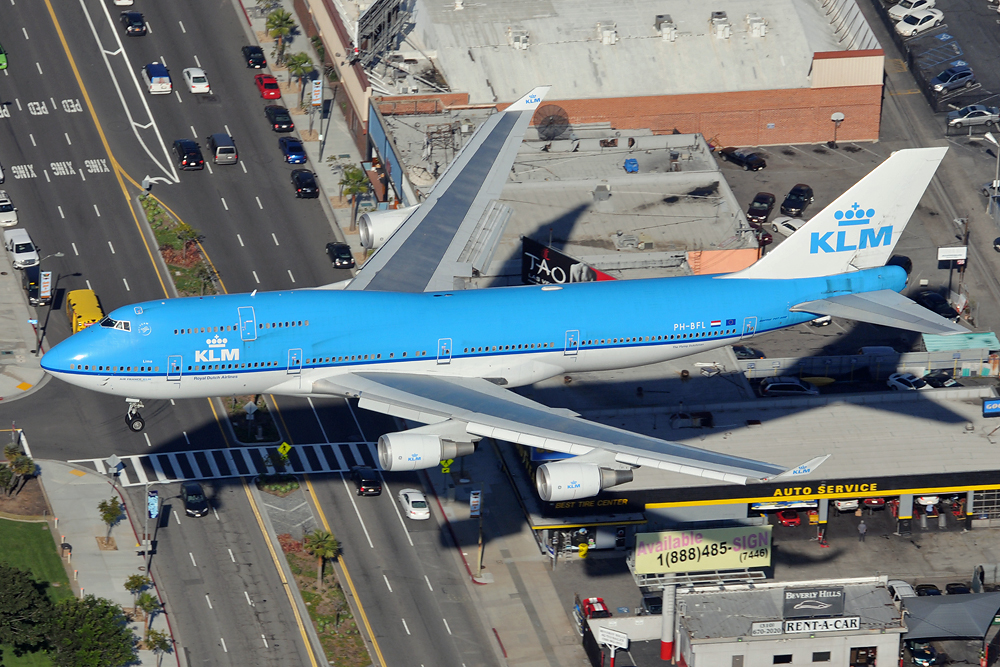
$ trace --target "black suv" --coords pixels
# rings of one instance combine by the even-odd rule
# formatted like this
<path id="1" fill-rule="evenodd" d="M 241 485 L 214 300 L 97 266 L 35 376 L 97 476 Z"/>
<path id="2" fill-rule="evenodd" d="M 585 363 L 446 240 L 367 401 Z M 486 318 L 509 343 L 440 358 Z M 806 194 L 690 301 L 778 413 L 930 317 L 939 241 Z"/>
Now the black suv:
<path id="1" fill-rule="evenodd" d="M 265 115 L 270 123 L 274 132 L 290 132 L 294 130 L 294 124 L 287 109 L 278 105 L 268 105 L 264 107 Z"/>
<path id="2" fill-rule="evenodd" d="M 355 261 L 349 245 L 345 243 L 331 242 L 326 245 L 326 250 L 329 257 L 334 268 L 345 269 L 349 269 L 355 267 Z"/>
<path id="3" fill-rule="evenodd" d="M 209 505 L 201 485 L 196 482 L 184 482 L 181 486 L 181 496 L 186 514 L 195 517 L 201 517 L 206 515 L 209 510 Z"/>
<path id="4" fill-rule="evenodd" d="M 318 187 L 314 175 L 311 171 L 303 169 L 296 169 L 291 172 L 291 182 L 296 191 L 296 198 L 319 198 Z"/>
<path id="5" fill-rule="evenodd" d="M 178 167 L 183 170 L 200 170 L 204 169 L 204 159 L 199 144 L 192 140 L 186 139 L 178 139 L 173 142 L 173 149 L 177 162 Z"/>
<path id="6" fill-rule="evenodd" d="M 732 147 L 720 149 L 719 156 L 721 160 L 730 162 L 741 167 L 746 171 L 757 171 L 766 167 L 766 161 L 758 155 L 750 151 L 743 150 Z"/>
<path id="7" fill-rule="evenodd" d="M 259 46 L 252 46 L 248 45 L 241 48 L 243 57 L 247 63 L 247 68 L 263 69 L 267 64 L 263 49 Z"/>
<path id="8" fill-rule="evenodd" d="M 120 21 L 125 30 L 127 35 L 136 36 L 143 36 L 147 34 L 147 27 L 142 13 L 135 11 L 120 12 Z"/>
<path id="9" fill-rule="evenodd" d="M 378 475 L 374 469 L 368 466 L 356 466 L 351 469 L 351 477 L 357 487 L 357 495 L 376 496 L 381 494 L 382 490 L 381 482 Z"/>
<path id="10" fill-rule="evenodd" d="M 776 201 L 775 195 L 765 192 L 758 192 L 749 206 L 747 212 L 748 224 L 755 229 L 761 229 L 771 214 Z"/>
<path id="11" fill-rule="evenodd" d="M 786 196 L 780 208 L 782 214 L 793 217 L 801 217 L 808 205 L 814 201 L 814 196 L 812 188 L 805 184 L 796 184 L 789 192 Z"/>

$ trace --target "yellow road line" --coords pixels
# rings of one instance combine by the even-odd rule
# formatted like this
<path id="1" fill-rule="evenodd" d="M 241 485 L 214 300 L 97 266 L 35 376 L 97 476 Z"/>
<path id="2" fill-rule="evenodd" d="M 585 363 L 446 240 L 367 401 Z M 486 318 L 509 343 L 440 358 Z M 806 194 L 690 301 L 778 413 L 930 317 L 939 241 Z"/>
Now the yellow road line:
<path id="1" fill-rule="evenodd" d="M 385 661 L 368 619 L 349 573 L 344 557 L 342 555 L 338 558 L 349 588 L 354 597 L 370 640 L 382 667 L 388 667 Z M 324 529 L 328 532 L 332 533 L 329 523 L 322 509 L 308 474 L 303 474 L 307 489 L 312 498 Z M 294 443 L 279 407 L 273 395 L 271 395 L 271 400 L 275 407 L 290 444 Z"/>
<path id="2" fill-rule="evenodd" d="M 169 299 L 169 293 L 165 285 L 164 280 L 157 267 L 150 247 L 143 232 L 122 176 L 123 171 L 114 156 L 109 145 L 77 66 L 69 48 L 60 24 L 56 16 L 50 0 L 45 0 L 46 6 L 74 75 L 105 150 L 112 165 L 116 179 L 127 202 L 136 227 L 165 296 Z"/>
<path id="3" fill-rule="evenodd" d="M 286 578 L 275 550 L 264 525 L 262 517 L 250 490 L 246 477 L 240 477 L 246 495 L 275 566 L 280 580 L 290 604 L 303 641 L 307 651 L 311 665 L 315 667 L 319 667 L 314 654 L 311 643 L 302 619 L 299 613 L 290 585 Z M 228 448 L 233 448 L 221 424 L 219 416 L 211 399 L 207 399 L 214 416 L 222 434 L 222 438 Z"/>

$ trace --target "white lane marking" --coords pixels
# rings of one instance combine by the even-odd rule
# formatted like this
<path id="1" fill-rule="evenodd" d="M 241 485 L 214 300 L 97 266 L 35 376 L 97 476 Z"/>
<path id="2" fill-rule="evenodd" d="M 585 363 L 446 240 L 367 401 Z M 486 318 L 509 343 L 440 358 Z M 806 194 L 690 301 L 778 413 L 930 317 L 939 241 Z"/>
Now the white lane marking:
<path id="1" fill-rule="evenodd" d="M 29 137 L 31 141 L 33 147 L 37 147 L 37 145 L 32 133 L 31 135 L 29 132 Z"/>
<path id="2" fill-rule="evenodd" d="M 224 128 L 227 134 L 231 135 L 231 132 L 227 124 L 224 124 Z"/>
<path id="3" fill-rule="evenodd" d="M 48 183 L 51 183 L 51 180 L 48 173 L 48 170 L 43 170 L 43 172 L 45 176 Z"/>
<path id="4" fill-rule="evenodd" d="M 83 181 L 86 181 L 85 171 L 84 170 L 80 170 L 79 173 Z"/>
<path id="5" fill-rule="evenodd" d="M 265 648 L 269 648 L 269 647 L 268 643 L 264 634 L 261 635 L 261 636 L 263 640 Z"/>
<path id="6" fill-rule="evenodd" d="M 199 59 L 197 55 L 194 55 L 193 57 L 195 61 L 197 67 L 201 68 L 201 64 Z M 228 134 L 228 129 L 227 132 Z"/>
<path id="7" fill-rule="evenodd" d="M 228 653 L 228 648 L 227 650 L 226 644 L 224 638 L 220 637 L 220 642 L 221 640 L 222 647 L 225 653 Z"/>
<path id="8" fill-rule="evenodd" d="M 228 206 L 224 198 L 221 198 L 222 203 L 226 211 L 229 211 Z"/>
<path id="9" fill-rule="evenodd" d="M 28 40 L 30 39 L 26 30 L 26 28 L 22 27 L 22 31 L 26 40 Z"/>
<path id="10" fill-rule="evenodd" d="M 245 247 L 245 245 L 242 239 L 240 234 L 237 234 L 238 243 L 239 242 L 241 247 Z"/>
<path id="11" fill-rule="evenodd" d="M 61 210 L 61 206 L 57 205 L 58 212 L 59 212 L 62 219 L 65 219 L 65 216 L 62 209 Z"/>
<path id="12" fill-rule="evenodd" d="M 89 279 L 85 279 L 85 283 L 87 284 L 87 288 L 92 290 L 92 287 L 90 283 L 89 284 Z"/>
<path id="13" fill-rule="evenodd" d="M 240 166 L 241 166 L 243 171 L 246 175 L 247 171 L 245 164 L 246 163 L 240 162 Z"/>
<path id="14" fill-rule="evenodd" d="M 175 89 L 174 91 L 177 99 L 179 103 L 183 103 L 183 101 L 180 95 L 179 90 Z"/>
<path id="15" fill-rule="evenodd" d="M 183 436 L 185 437 L 186 443 L 186 444 L 191 445 L 188 435 L 186 431 L 182 431 Z M 171 400 L 172 404 L 174 404 L 172 398 Z"/>
<path id="16" fill-rule="evenodd" d="M 197 133 L 193 125 L 192 125 L 190 126 L 189 126 L 192 132 L 192 140 L 197 140 Z"/>
<path id="17" fill-rule="evenodd" d="M 343 473 L 341 472 L 340 474 L 346 491 L 357 516 L 370 547 L 373 549 L 374 547 L 365 523 L 361 516 L 357 505 L 354 499 L 354 493 L 348 485 Z M 324 432 L 324 437 L 329 444 L 329 441 Z M 311 405 L 311 399 L 309 399 L 310 403 Z M 315 414 L 315 408 L 313 408 L 314 412 Z M 317 421 L 319 419 L 317 415 Z"/>
<path id="18" fill-rule="evenodd" d="M 260 281 L 255 271 L 252 271 L 253 276 L 257 284 L 260 284 Z"/>
<path id="19" fill-rule="evenodd" d="M 427 584 L 430 591 L 433 592 L 433 589 L 429 580 L 428 576 L 425 573 L 425 580 Z"/>
<path id="20" fill-rule="evenodd" d="M 391 593 L 393 592 L 386 575 L 384 574 L 383 573 L 383 577 L 389 591 Z"/>
<path id="21" fill-rule="evenodd" d="M 182 21 L 178 21 L 180 27 L 182 31 L 182 33 L 186 34 L 186 30 L 185 29 Z"/>
<path id="22" fill-rule="evenodd" d="M 95 203 L 93 206 L 95 210 L 97 217 L 101 217 L 101 215 L 98 207 Z M 109 240 L 109 246 L 111 242 Z M 112 247 L 112 252 L 114 252 L 113 249 Z"/>
<path id="23" fill-rule="evenodd" d="M 171 406 L 176 405 L 174 399 L 170 399 Z M 186 432 L 184 432 L 185 436 L 186 438 Z M 188 443 L 189 444 L 190 444 L 189 440 Z"/>
<path id="24" fill-rule="evenodd" d="M 197 567 L 195 560 L 195 559 L 192 552 L 189 552 L 189 555 L 193 566 Z"/>
<path id="25" fill-rule="evenodd" d="M 255 198 L 257 202 L 260 209 L 262 210 L 263 208 L 261 201 L 259 197 L 260 196 L 255 196 Z"/>
<path id="26" fill-rule="evenodd" d="M 43 75 L 43 72 L 40 63 L 36 61 L 36 67 L 40 75 Z"/>
<path id="27" fill-rule="evenodd" d="M 235 559 L 234 555 L 231 550 L 231 548 L 227 548 L 227 552 L 228 551 L 231 558 L 231 560 L 234 564 L 236 562 Z"/>
<path id="28" fill-rule="evenodd" d="M 220 518 L 215 507 L 212 508 L 214 515 L 218 522 L 222 520 Z"/>
<path id="29" fill-rule="evenodd" d="M 208 163 L 210 162 L 205 162 L 205 166 L 206 166 L 210 174 L 214 174 L 214 173 L 210 164 Z"/>
<path id="30" fill-rule="evenodd" d="M 214 609 L 212 605 L 208 594 L 205 595 L 206 601 L 210 609 Z"/>
<path id="31" fill-rule="evenodd" d="M 20 102 L 18 98 L 15 98 L 15 101 L 17 105 L 19 111 L 21 111 L 23 110 Z"/>
<path id="32" fill-rule="evenodd" d="M 72 145 L 71 139 L 70 138 L 68 134 L 64 132 L 64 137 L 66 138 L 68 145 Z"/>
<path id="33" fill-rule="evenodd" d="M 147 445 L 147 447 L 151 447 L 151 442 L 149 438 L 148 433 L 144 433 L 144 435 Z M 127 288 L 127 283 L 126 286 Z"/>
<path id="34" fill-rule="evenodd" d="M 50 97 L 50 101 L 54 111 L 57 107 L 53 97 Z"/>
<path id="35" fill-rule="evenodd" d="M 272 233 L 272 238 L 276 246 L 280 245 L 274 233 Z"/>
<path id="36" fill-rule="evenodd" d="M 249 606 L 254 606 L 254 604 L 251 600 L 249 596 L 247 591 L 245 589 L 244 594 L 246 599 Z"/>
<path id="37" fill-rule="evenodd" d="M 294 277 L 290 269 L 287 271 L 290 277 L 292 283 L 294 283 L 296 282 Z"/>
<path id="38" fill-rule="evenodd" d="M 411 634 L 406 623 L 405 618 L 401 619 L 404 626 L 405 632 L 406 630 L 407 635 L 411 635 Z"/>
<path id="39" fill-rule="evenodd" d="M 76 246 L 75 247 L 75 242 L 71 242 L 71 245 L 73 249 L 75 256 L 79 256 L 79 252 Z M 61 212 L 61 207 L 60 209 L 60 214 Z"/>
<path id="40" fill-rule="evenodd" d="M 451 632 L 450 627 L 446 619 L 442 618 L 444 619 L 442 619 L 447 630 L 449 635 L 453 635 L 452 630 Z"/>
<path id="41" fill-rule="evenodd" d="M 116 254 L 113 246 L 111 241 L 108 241 L 108 244 L 112 253 L 112 254 Z M 96 206 L 95 207 L 96 209 Z"/>
<path id="42" fill-rule="evenodd" d="M 127 291 L 130 291 L 130 288 L 127 282 L 127 278 L 126 280 L 123 276 L 123 282 Z"/>

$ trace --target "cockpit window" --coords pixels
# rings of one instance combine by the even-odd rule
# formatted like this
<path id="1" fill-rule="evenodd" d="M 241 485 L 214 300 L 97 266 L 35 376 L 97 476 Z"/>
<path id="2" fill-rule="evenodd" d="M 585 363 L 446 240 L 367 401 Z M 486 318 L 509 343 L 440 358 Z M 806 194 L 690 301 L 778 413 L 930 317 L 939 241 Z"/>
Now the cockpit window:
<path id="1" fill-rule="evenodd" d="M 101 327 L 110 328 L 126 331 L 130 331 L 130 321 L 115 320 L 109 317 L 106 317 L 99 323 Z"/>

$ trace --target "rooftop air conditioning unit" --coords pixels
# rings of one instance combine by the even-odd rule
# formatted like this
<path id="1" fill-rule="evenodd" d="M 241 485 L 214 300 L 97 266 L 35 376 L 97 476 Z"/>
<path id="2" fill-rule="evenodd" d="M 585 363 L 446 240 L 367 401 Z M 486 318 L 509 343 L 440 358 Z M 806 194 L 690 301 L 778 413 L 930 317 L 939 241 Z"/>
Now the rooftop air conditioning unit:
<path id="1" fill-rule="evenodd" d="M 672 42 L 676 40 L 677 33 L 677 29 L 670 15 L 664 14 L 657 15 L 654 24 L 656 29 L 661 35 L 664 41 L 668 41 Z"/>
<path id="2" fill-rule="evenodd" d="M 729 39 L 731 35 L 731 31 L 732 27 L 725 11 L 713 11 L 711 15 L 711 21 L 712 29 L 717 39 Z"/>
<path id="3" fill-rule="evenodd" d="M 613 45 L 617 43 L 617 36 L 616 23 L 612 21 L 601 21 L 597 23 L 597 34 L 602 44 L 609 45 Z"/>
<path id="4" fill-rule="evenodd" d="M 751 13 L 746 15 L 747 31 L 754 37 L 765 37 L 767 30 L 767 23 L 759 14 Z"/>
<path id="5" fill-rule="evenodd" d="M 508 28 L 508 42 L 514 49 L 521 50 L 527 50 L 529 45 L 529 36 L 527 30 Z"/>

